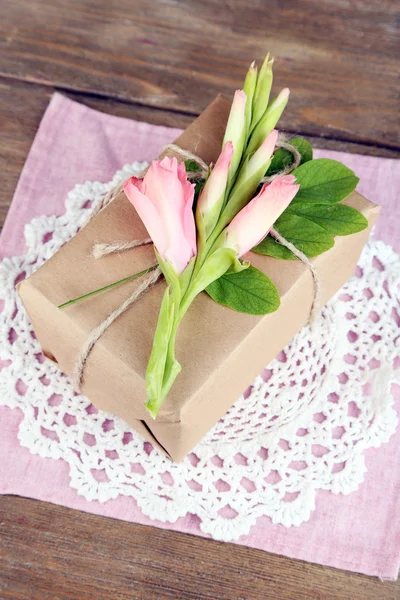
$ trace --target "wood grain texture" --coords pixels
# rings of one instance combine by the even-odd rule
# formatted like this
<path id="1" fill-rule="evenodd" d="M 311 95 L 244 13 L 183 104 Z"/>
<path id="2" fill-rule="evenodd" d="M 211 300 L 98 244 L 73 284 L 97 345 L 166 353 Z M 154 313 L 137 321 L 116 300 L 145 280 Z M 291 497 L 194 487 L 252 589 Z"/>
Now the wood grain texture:
<path id="1" fill-rule="evenodd" d="M 13 80 L 0 77 L 0 171 L 1 175 L 0 198 L 0 228 L 4 222 L 20 173 L 42 117 L 54 90 L 52 87 Z M 193 120 L 194 116 L 160 108 L 156 109 L 133 103 L 119 101 L 115 99 L 80 93 L 73 93 L 61 90 L 65 94 L 75 100 L 96 109 L 118 116 L 144 121 L 158 125 L 185 128 Z M 400 150 L 386 149 L 379 146 L 366 145 L 323 138 L 307 136 L 314 147 L 332 149 L 379 156 L 394 157 L 400 157 Z"/>
<path id="2" fill-rule="evenodd" d="M 0 229 L 3 224 L 23 166 L 44 112 L 49 102 L 54 89 L 53 88 L 6 79 L 0 77 L 0 171 L 1 175 L 0 198 Z M 93 108 L 119 116 L 157 124 L 184 128 L 193 120 L 192 116 L 179 114 L 161 109 L 154 109 L 139 105 L 134 105 L 106 98 L 100 98 L 78 94 L 66 94 L 72 98 Z"/>
<path id="3" fill-rule="evenodd" d="M 275 90 L 288 85 L 292 91 L 290 110 L 285 112 L 281 122 L 284 129 L 350 141 L 359 141 L 393 147 L 400 143 L 398 113 L 399 40 L 395 27 L 400 5 L 393 0 L 302 0 L 224 0 L 124 0 L 101 2 L 93 0 L 0 0 L 0 73 L 5 76 L 81 92 L 88 92 L 150 106 L 197 114 L 221 91 L 231 95 L 234 88 L 241 85 L 247 66 L 254 58 L 261 60 L 267 50 L 277 57 Z"/>
<path id="4" fill-rule="evenodd" d="M 188 535 L 118 521 L 31 500 L 13 497 L 1 497 L 0 502 L 0 596 L 2 600 L 222 600 L 375 600 L 394 600 L 400 598 L 400 582 L 382 583 L 377 579 L 288 559 L 240 546 L 217 542 Z"/>

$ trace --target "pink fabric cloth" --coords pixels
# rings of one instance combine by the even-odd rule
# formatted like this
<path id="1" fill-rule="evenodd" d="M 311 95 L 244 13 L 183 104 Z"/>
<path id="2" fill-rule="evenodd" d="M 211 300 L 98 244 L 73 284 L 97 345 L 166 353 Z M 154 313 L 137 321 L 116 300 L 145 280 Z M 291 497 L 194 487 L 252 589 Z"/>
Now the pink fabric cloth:
<path id="1" fill-rule="evenodd" d="M 76 183 L 88 180 L 109 181 L 119 168 L 136 160 L 151 160 L 164 145 L 176 137 L 180 130 L 149 125 L 100 113 L 55 94 L 45 114 L 24 168 L 1 237 L 0 256 L 11 256 L 24 252 L 23 228 L 34 216 L 62 214 L 66 194 Z M 237 543 L 308 561 L 392 579 L 397 578 L 400 562 L 400 429 L 381 449 L 366 451 L 367 474 L 358 491 L 348 496 L 338 496 L 322 491 L 317 494 L 317 506 L 308 523 L 289 529 L 273 524 L 266 518 L 260 518 L 248 536 L 243 536 Z M 85 500 L 69 487 L 68 465 L 62 460 L 41 459 L 19 445 L 17 437 L 21 414 L 17 409 L 0 408 L 1 429 L 0 446 L 0 493 L 26 496 L 110 517 L 201 535 L 198 519 L 190 515 L 172 524 L 151 521 L 141 513 L 133 499 L 122 497 L 102 504 Z M 367 197 L 383 206 L 382 215 L 375 231 L 376 235 L 400 251 L 400 171 L 398 161 L 333 152 L 317 151 L 315 155 L 337 158 L 355 170 L 361 179 L 359 188 Z M 395 386 L 397 404 L 400 410 L 400 386 Z"/>

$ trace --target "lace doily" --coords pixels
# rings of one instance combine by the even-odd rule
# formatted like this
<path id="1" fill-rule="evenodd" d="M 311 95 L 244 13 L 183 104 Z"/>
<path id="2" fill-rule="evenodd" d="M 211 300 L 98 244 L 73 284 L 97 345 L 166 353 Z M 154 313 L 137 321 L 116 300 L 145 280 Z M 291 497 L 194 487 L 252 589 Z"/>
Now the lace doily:
<path id="1" fill-rule="evenodd" d="M 259 516 L 265 515 L 285 526 L 299 525 L 308 519 L 315 506 L 316 491 L 320 489 L 346 494 L 356 490 L 363 479 L 365 468 L 363 451 L 387 441 L 398 425 L 391 392 L 399 349 L 400 262 L 398 256 L 382 242 L 370 241 L 364 251 L 356 274 L 323 310 L 316 325 L 304 328 L 182 463 L 175 465 L 117 417 L 96 410 L 87 398 L 75 392 L 69 379 L 43 358 L 26 314 L 15 291 L 15 284 L 36 269 L 77 232 L 86 219 L 90 204 L 97 201 L 119 181 L 140 170 L 146 165 L 135 163 L 118 172 L 112 182 L 78 184 L 68 196 L 64 216 L 36 218 L 25 227 L 27 255 L 4 259 L 0 266 L 0 321 L 1 333 L 0 362 L 0 403 L 23 411 L 19 434 L 20 443 L 34 454 L 66 461 L 69 465 L 70 485 L 87 499 L 103 502 L 121 495 L 133 497 L 144 514 L 155 520 L 173 522 L 189 513 L 197 515 L 202 530 L 221 540 L 233 540 L 248 532 Z"/>

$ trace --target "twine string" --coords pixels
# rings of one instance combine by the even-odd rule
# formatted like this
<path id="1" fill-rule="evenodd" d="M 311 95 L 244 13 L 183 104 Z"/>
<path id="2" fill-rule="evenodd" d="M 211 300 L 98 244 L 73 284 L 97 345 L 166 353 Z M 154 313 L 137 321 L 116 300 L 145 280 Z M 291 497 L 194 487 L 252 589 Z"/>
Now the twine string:
<path id="1" fill-rule="evenodd" d="M 130 242 L 122 241 L 118 241 L 107 243 L 103 243 L 95 244 L 92 249 L 92 256 L 96 259 L 102 258 L 104 256 L 118 252 L 122 252 L 138 247 L 151 244 L 153 243 L 151 238 L 147 238 L 142 240 L 133 240 Z"/>
<path id="2" fill-rule="evenodd" d="M 94 329 L 93 329 L 81 350 L 75 366 L 74 377 L 75 382 L 79 389 L 83 382 L 84 371 L 88 357 L 94 346 L 111 324 L 151 288 L 160 278 L 162 274 L 161 269 L 158 267 L 149 274 L 146 278 L 132 293 L 122 304 L 113 311 Z"/>
<path id="3" fill-rule="evenodd" d="M 266 183 L 272 181 L 278 177 L 282 177 L 289 174 L 293 171 L 300 165 L 302 157 L 300 153 L 297 148 L 293 145 L 287 142 L 287 137 L 284 133 L 279 133 L 278 138 L 276 145 L 277 148 L 281 148 L 289 151 L 292 155 L 293 161 L 290 163 L 286 164 L 282 170 L 270 176 L 265 176 L 261 181 L 261 183 Z"/>
<path id="4" fill-rule="evenodd" d="M 271 228 L 269 234 L 281 244 L 287 248 L 302 262 L 307 266 L 312 276 L 313 284 L 313 300 L 308 321 L 309 325 L 313 325 L 319 310 L 321 301 L 321 288 L 320 279 L 316 268 L 306 255 L 293 244 L 287 240 L 275 229 Z"/>

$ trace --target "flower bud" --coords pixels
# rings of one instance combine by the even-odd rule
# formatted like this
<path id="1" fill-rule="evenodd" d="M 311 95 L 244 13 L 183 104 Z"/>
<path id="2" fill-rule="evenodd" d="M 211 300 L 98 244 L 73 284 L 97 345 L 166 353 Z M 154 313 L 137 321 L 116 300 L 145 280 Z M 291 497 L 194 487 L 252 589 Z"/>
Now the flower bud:
<path id="1" fill-rule="evenodd" d="M 275 222 L 290 203 L 296 194 L 300 186 L 295 184 L 295 177 L 292 175 L 282 177 L 278 177 L 270 184 L 265 184 L 258 195 L 252 200 L 238 213 L 225 230 L 224 235 L 225 235 L 224 246 L 235 250 L 239 258 L 248 252 L 262 240 L 268 233 Z"/>
<path id="2" fill-rule="evenodd" d="M 257 151 L 249 158 L 247 158 L 241 168 L 230 195 L 228 203 L 221 217 L 222 225 L 228 224 L 242 208 L 250 201 L 269 167 L 277 140 L 278 134 L 278 130 L 273 130 L 266 138 Z"/>
<path id="3" fill-rule="evenodd" d="M 226 142 L 220 155 L 198 199 L 197 206 L 197 219 L 200 213 L 205 230 L 205 237 L 207 238 L 216 225 L 224 202 L 228 177 L 229 169 L 234 150 L 232 142 Z"/>
<path id="4" fill-rule="evenodd" d="M 197 254 L 196 235 L 196 227 L 192 209 L 194 196 L 194 185 L 188 182 L 184 163 L 178 163 L 176 158 L 164 157 L 161 161 L 157 160 L 152 162 L 143 180 L 132 177 L 124 183 L 124 192 L 138 213 L 162 259 L 170 263 L 177 274 L 182 274 L 192 257 Z"/>
<path id="5" fill-rule="evenodd" d="M 234 152 L 230 165 L 228 180 L 228 186 L 234 177 L 241 160 L 245 141 L 246 141 L 247 135 L 245 112 L 246 108 L 246 93 L 242 90 L 237 90 L 235 93 L 227 125 L 223 142 L 223 148 L 228 141 L 232 143 Z"/>
<path id="6" fill-rule="evenodd" d="M 248 146 L 246 151 L 246 155 L 250 155 L 257 150 L 269 134 L 275 127 L 282 113 L 288 102 L 290 91 L 288 88 L 284 88 L 268 107 L 264 115 L 255 128 L 253 132 Z"/>
<path id="7" fill-rule="evenodd" d="M 257 68 L 254 60 L 252 64 L 251 64 L 246 76 L 243 88 L 247 98 L 245 112 L 245 120 L 246 124 L 247 136 L 249 135 L 250 131 L 250 126 L 252 121 L 253 115 L 253 101 L 254 95 L 256 91 L 257 81 Z"/>
<path id="8" fill-rule="evenodd" d="M 262 175 L 260 179 L 263 177 L 267 170 L 270 162 L 277 142 L 278 134 L 278 130 L 274 129 L 267 135 L 264 141 L 255 153 L 250 157 L 247 168 L 247 176 L 250 177 L 259 172 L 261 168 Z"/>
<path id="9" fill-rule="evenodd" d="M 269 54 L 267 54 L 258 76 L 256 89 L 254 94 L 252 115 L 250 131 L 253 131 L 265 113 L 267 109 L 273 78 L 272 68 L 274 60 L 273 58 L 269 59 Z"/>

